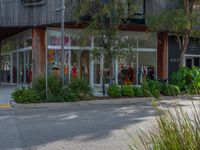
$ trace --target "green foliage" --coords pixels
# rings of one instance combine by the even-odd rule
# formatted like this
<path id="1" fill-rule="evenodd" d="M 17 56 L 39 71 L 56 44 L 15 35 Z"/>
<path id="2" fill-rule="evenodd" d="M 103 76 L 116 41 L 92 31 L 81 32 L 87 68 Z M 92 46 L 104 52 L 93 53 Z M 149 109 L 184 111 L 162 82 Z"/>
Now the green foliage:
<path id="1" fill-rule="evenodd" d="M 74 80 L 67 86 L 63 88 L 60 80 L 50 75 L 48 78 L 48 94 L 47 101 L 46 100 L 46 81 L 44 77 L 41 77 L 34 81 L 33 86 L 33 88 L 31 88 L 25 89 L 27 88 L 17 89 L 12 95 L 12 96 L 16 102 L 23 103 L 27 103 L 44 102 L 73 102 L 81 100 L 88 100 L 92 98 L 91 89 L 88 83 L 85 79 L 78 79 Z"/>
<path id="2" fill-rule="evenodd" d="M 107 92 L 110 97 L 121 97 L 121 89 L 118 85 L 114 84 L 112 86 L 111 84 L 108 88 Z"/>
<path id="3" fill-rule="evenodd" d="M 47 78 L 48 86 L 48 90 L 47 88 L 48 93 L 48 97 L 47 98 L 48 102 L 55 102 L 59 101 L 59 96 L 62 91 L 62 86 L 63 88 L 62 84 L 61 80 L 60 80 L 56 78 L 52 75 L 48 75 L 48 80 Z M 35 90 L 37 94 L 40 98 L 40 99 L 44 101 L 45 99 L 46 101 L 46 81 L 45 77 L 41 76 L 43 77 L 40 77 L 34 81 L 32 86 L 34 90 Z"/>
<path id="4" fill-rule="evenodd" d="M 124 85 L 123 87 L 122 85 L 121 92 L 122 96 L 129 97 L 134 97 L 134 94 L 133 87 L 128 85 Z"/>
<path id="5" fill-rule="evenodd" d="M 190 94 L 199 93 L 200 91 L 200 69 L 196 67 L 192 67 L 192 69 L 190 69 L 186 67 L 181 67 L 183 68 L 180 68 L 177 72 L 172 74 L 171 81 L 172 84 L 179 86 L 181 91 L 189 92 Z"/>
<path id="6" fill-rule="evenodd" d="M 135 97 L 144 97 L 144 96 L 142 88 L 138 87 L 133 87 L 133 89 Z"/>
<path id="7" fill-rule="evenodd" d="M 163 95 L 170 96 L 178 96 L 180 93 L 180 88 L 178 86 L 171 84 L 166 84 L 163 86 L 162 93 Z"/>
<path id="8" fill-rule="evenodd" d="M 150 16 L 148 19 L 148 26 L 153 30 L 169 31 L 171 32 L 178 33 L 185 32 L 185 30 L 189 30 L 191 28 L 191 24 L 190 19 L 186 14 L 185 10 L 181 8 L 179 9 L 172 9 L 164 11 L 162 14 L 156 17 L 154 16 Z"/>
<path id="9" fill-rule="evenodd" d="M 192 114 L 190 115 L 180 107 L 178 106 L 174 106 L 173 108 L 169 108 L 166 110 L 161 109 L 157 107 L 155 109 L 157 110 L 157 114 L 158 116 L 156 120 L 156 123 L 150 132 L 141 131 L 139 134 L 140 139 L 144 147 L 142 148 L 141 149 L 141 145 L 139 149 L 154 150 L 199 150 L 200 148 L 200 111 L 198 111 L 199 103 L 196 104 L 193 104 Z M 131 146 L 131 149 L 138 149 L 133 146 Z"/>
<path id="10" fill-rule="evenodd" d="M 90 98 L 92 94 L 91 95 L 92 91 L 92 90 L 87 80 L 82 78 L 83 79 L 78 79 L 71 81 L 70 86 L 69 84 L 68 90 L 72 93 L 74 94 L 70 95 L 69 96 L 69 97 L 74 96 L 72 95 L 78 94 L 78 100 L 84 100 Z"/>
<path id="11" fill-rule="evenodd" d="M 144 82 L 142 86 L 142 88 L 144 95 L 145 96 L 150 97 L 152 96 L 156 98 L 159 98 L 160 96 L 161 91 L 163 86 L 162 83 L 158 82 L 160 81 L 154 80 L 148 80 L 144 81 Z"/>
<path id="12" fill-rule="evenodd" d="M 35 91 L 31 88 L 24 88 L 24 87 L 20 89 L 16 89 L 12 94 L 13 95 L 11 95 L 14 100 L 18 103 L 37 103 L 41 102 L 39 97 L 37 95 Z"/>
<path id="13" fill-rule="evenodd" d="M 92 91 L 90 86 L 89 85 L 88 81 L 87 80 L 82 78 L 83 79 L 78 79 L 71 81 L 70 86 L 69 84 L 69 88 L 73 89 L 74 90 L 79 91 L 81 93 L 87 94 L 91 94 L 91 90 Z"/>
<path id="14" fill-rule="evenodd" d="M 72 89 L 68 87 L 65 87 L 62 91 L 59 96 L 59 101 L 62 102 L 74 102 L 79 101 L 80 97 L 80 95 L 79 91 Z"/>

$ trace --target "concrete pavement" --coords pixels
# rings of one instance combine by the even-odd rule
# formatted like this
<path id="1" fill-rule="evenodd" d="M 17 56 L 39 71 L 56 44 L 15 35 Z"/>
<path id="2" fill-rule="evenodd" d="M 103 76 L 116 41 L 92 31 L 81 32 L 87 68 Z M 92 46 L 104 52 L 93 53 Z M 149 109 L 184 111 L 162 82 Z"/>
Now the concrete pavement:
<path id="1" fill-rule="evenodd" d="M 155 115 L 154 111 L 151 105 L 151 101 L 144 99 L 123 99 L 121 100 L 95 101 L 74 103 L 54 104 L 41 104 L 21 105 L 17 105 L 16 108 L 4 110 L 0 110 L 0 150 L 53 150 L 125 150 L 129 149 L 127 144 L 131 144 L 133 139 L 137 142 L 137 132 L 139 128 L 149 129 L 152 126 Z M 189 101 L 182 101 L 182 106 L 190 109 Z M 161 101 L 160 104 L 169 106 L 171 105 L 171 101 Z"/>

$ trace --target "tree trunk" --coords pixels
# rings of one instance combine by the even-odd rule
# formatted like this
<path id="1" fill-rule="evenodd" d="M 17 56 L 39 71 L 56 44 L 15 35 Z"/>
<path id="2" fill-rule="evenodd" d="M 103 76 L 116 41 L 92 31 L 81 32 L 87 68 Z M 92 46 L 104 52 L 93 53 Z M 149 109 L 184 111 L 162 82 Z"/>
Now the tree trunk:
<path id="1" fill-rule="evenodd" d="M 185 52 L 186 50 L 181 49 L 180 52 L 179 63 L 179 67 L 183 67 L 184 65 L 184 58 Z"/>
<path id="2" fill-rule="evenodd" d="M 182 41 L 180 47 L 180 54 L 179 63 L 179 67 L 183 67 L 184 65 L 184 61 L 185 57 L 184 56 L 186 52 L 187 48 L 189 44 L 190 36 L 190 30 L 188 33 L 183 36 Z"/>

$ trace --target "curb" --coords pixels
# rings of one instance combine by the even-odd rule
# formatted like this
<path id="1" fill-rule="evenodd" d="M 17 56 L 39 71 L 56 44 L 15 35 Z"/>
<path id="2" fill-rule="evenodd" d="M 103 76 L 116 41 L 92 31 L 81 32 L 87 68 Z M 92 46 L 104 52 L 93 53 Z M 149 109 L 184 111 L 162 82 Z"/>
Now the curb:
<path id="1" fill-rule="evenodd" d="M 10 104 L 0 104 L 0 109 L 10 109 L 11 108 Z"/>

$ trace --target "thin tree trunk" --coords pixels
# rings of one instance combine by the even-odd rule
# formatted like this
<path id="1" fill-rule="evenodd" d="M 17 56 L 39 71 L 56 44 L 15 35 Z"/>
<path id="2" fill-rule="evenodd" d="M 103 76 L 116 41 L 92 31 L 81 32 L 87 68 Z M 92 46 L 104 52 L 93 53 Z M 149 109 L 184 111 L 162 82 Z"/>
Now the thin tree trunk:
<path id="1" fill-rule="evenodd" d="M 185 50 L 181 49 L 183 50 L 180 50 L 180 54 L 179 63 L 179 67 L 183 67 L 184 65 L 184 61 L 185 57 L 184 59 L 185 54 Z"/>
<path id="2" fill-rule="evenodd" d="M 190 36 L 190 31 L 187 32 L 189 33 L 187 33 L 183 36 L 180 48 L 180 54 L 179 63 L 179 67 L 183 67 L 184 65 L 184 61 L 185 57 L 184 57 L 186 53 L 187 48 L 189 44 L 190 37 L 189 34 Z"/>

